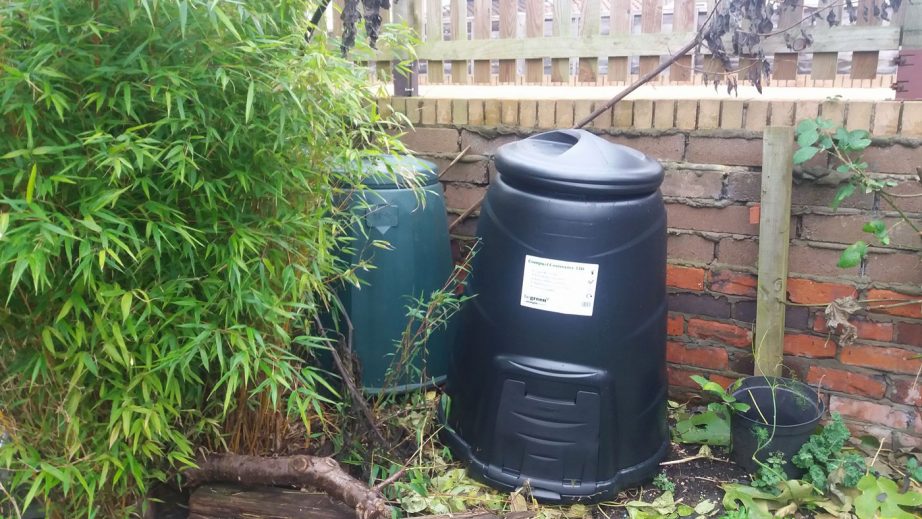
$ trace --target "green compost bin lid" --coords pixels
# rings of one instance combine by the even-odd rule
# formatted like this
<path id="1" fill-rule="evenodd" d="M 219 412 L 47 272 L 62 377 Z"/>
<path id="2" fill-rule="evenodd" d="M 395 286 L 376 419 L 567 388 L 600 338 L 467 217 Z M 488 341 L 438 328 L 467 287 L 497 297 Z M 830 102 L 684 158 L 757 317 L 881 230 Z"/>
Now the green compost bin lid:
<path id="1" fill-rule="evenodd" d="M 362 183 L 369 188 L 391 189 L 402 188 L 411 188 L 415 186 L 428 186 L 437 184 L 439 179 L 436 165 L 430 161 L 409 155 L 385 155 L 371 159 L 362 160 L 366 175 L 362 178 Z"/>

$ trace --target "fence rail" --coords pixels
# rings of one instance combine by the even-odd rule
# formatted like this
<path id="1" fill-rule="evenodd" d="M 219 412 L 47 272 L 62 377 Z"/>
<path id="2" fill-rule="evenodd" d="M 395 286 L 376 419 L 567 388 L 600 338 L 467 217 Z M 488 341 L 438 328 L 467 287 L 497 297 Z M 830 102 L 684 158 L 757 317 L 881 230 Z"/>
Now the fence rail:
<path id="1" fill-rule="evenodd" d="M 692 0 L 400 0 L 390 12 L 382 13 L 386 21 L 405 22 L 415 29 L 422 41 L 415 50 L 420 60 L 420 84 L 528 84 L 627 85 L 692 39 L 696 28 L 705 20 L 713 0 L 705 2 Z M 852 20 L 836 0 L 796 0 L 796 5 L 775 15 L 775 27 L 790 28 L 792 34 L 803 28 L 813 41 L 798 53 L 787 46 L 784 32 L 767 37 L 762 47 L 772 63 L 771 84 L 779 86 L 869 87 L 890 86 L 895 80 L 902 37 L 919 32 L 919 15 L 905 13 L 919 8 L 909 0 L 903 0 L 901 10 L 881 9 L 877 0 L 854 0 L 858 19 Z M 673 64 L 656 82 L 668 84 L 697 84 L 725 73 L 713 66 L 703 48 Z M 388 59 L 395 57 L 382 50 L 375 59 L 383 72 Z M 743 56 L 738 62 L 739 76 L 744 79 L 749 60 Z M 831 12 L 842 24 L 829 28 L 824 18 Z M 338 11 L 332 14 L 334 32 L 341 30 Z"/>

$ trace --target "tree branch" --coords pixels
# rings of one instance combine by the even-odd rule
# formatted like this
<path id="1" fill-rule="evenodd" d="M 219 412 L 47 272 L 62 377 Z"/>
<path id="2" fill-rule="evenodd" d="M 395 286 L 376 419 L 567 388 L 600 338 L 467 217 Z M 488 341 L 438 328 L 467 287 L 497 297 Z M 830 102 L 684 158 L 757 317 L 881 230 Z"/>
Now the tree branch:
<path id="1" fill-rule="evenodd" d="M 198 459 L 197 467 L 184 471 L 186 485 L 192 487 L 211 482 L 225 482 L 251 486 L 271 485 L 276 486 L 315 487 L 355 509 L 358 519 L 390 519 L 392 512 L 385 499 L 379 494 L 345 472 L 333 458 L 301 455 L 274 458 L 231 454 L 210 454 Z"/>

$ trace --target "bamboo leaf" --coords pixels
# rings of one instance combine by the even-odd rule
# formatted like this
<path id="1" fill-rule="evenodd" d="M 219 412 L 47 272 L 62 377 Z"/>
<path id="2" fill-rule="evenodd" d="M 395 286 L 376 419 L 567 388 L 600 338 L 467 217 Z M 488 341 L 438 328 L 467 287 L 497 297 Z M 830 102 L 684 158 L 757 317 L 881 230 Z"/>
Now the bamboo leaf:
<path id="1" fill-rule="evenodd" d="M 34 163 L 31 170 L 26 189 L 26 202 L 30 203 L 32 202 L 35 186 L 37 175 L 37 163 Z"/>
<path id="2" fill-rule="evenodd" d="M 246 101 L 245 120 L 246 123 L 249 123 L 252 115 L 253 103 L 254 99 L 255 87 L 254 81 L 251 80 L 248 88 Z"/>
<path id="3" fill-rule="evenodd" d="M 121 299 L 120 305 L 121 305 L 122 320 L 123 324 L 127 319 L 130 314 L 131 307 L 132 301 L 132 296 L 131 292 L 126 292 Z"/>

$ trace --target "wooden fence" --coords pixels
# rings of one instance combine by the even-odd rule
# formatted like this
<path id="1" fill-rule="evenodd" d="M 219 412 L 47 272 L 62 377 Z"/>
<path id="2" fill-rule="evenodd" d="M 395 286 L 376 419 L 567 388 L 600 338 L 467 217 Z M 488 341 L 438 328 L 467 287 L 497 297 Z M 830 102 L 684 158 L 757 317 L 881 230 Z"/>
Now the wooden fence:
<path id="1" fill-rule="evenodd" d="M 715 0 L 502 0 L 399 0 L 391 12 L 383 12 L 385 21 L 405 22 L 414 28 L 423 42 L 416 49 L 420 62 L 420 84 L 522 84 L 625 85 L 656 66 L 664 58 L 691 40 L 697 27 L 703 23 Z M 775 28 L 804 28 L 814 41 L 797 53 L 786 45 L 783 32 L 766 38 L 764 47 L 772 62 L 771 84 L 777 86 L 842 87 L 888 87 L 894 84 L 904 24 L 918 25 L 918 17 L 904 14 L 917 8 L 913 0 L 904 0 L 896 13 L 889 5 L 880 10 L 881 0 L 854 0 L 856 20 L 852 20 L 840 0 L 796 0 L 796 6 L 775 15 Z M 696 54 L 684 57 L 656 80 L 668 84 L 699 84 L 718 71 L 701 50 Z M 334 33 L 340 29 L 339 10 L 331 14 Z M 829 28 L 825 19 L 831 13 L 842 24 Z M 747 59 L 740 57 L 738 69 L 746 69 Z M 385 61 L 389 56 L 383 51 L 377 58 Z"/>

